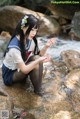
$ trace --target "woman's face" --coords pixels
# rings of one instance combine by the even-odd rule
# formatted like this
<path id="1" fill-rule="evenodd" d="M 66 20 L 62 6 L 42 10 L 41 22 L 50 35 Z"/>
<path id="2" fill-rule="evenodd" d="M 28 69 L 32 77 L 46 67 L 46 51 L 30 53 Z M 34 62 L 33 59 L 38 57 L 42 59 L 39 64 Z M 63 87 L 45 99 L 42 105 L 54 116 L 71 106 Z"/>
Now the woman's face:
<path id="1" fill-rule="evenodd" d="M 38 29 L 32 28 L 32 29 L 29 34 L 29 39 L 33 39 L 33 38 L 36 34 Z"/>

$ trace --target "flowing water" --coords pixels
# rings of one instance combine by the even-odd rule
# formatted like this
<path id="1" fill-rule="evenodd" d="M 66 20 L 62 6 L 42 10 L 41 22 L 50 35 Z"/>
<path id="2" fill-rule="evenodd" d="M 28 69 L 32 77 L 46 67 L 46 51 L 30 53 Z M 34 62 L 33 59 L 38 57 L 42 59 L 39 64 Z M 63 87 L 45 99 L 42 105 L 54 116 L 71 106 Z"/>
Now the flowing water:
<path id="1" fill-rule="evenodd" d="M 79 52 L 80 52 L 80 41 L 70 40 L 69 39 L 65 40 L 61 39 L 57 37 L 55 39 L 55 44 L 50 47 L 47 51 L 47 53 L 51 55 L 53 57 L 51 58 L 60 59 L 60 55 L 62 51 L 71 50 L 75 50 Z M 44 37 L 42 39 L 41 37 L 37 39 L 39 39 L 40 48 L 42 48 L 44 46 L 48 39 Z"/>
<path id="2" fill-rule="evenodd" d="M 65 40 L 61 39 L 57 37 L 55 39 L 55 44 L 53 44 L 49 49 L 48 47 L 47 53 L 51 55 L 52 57 L 53 58 L 57 60 L 60 59 L 60 55 L 62 51 L 71 50 L 75 50 L 80 52 L 80 41 L 70 40 L 69 39 Z M 48 39 L 45 37 L 38 37 L 38 40 L 40 49 L 45 45 Z M 2 62 L 2 59 L 4 48 L 3 48 L 5 44 L 4 41 L 0 40 L 0 66 Z"/>

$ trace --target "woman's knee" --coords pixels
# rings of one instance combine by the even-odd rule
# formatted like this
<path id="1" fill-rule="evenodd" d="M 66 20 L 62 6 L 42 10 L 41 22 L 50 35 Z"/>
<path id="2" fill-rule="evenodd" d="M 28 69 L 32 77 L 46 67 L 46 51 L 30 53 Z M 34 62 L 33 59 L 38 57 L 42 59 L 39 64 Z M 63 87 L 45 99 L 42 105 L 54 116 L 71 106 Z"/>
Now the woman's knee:
<path id="1" fill-rule="evenodd" d="M 31 58 L 34 60 L 35 60 L 41 57 L 38 55 L 36 55 Z"/>
<path id="2" fill-rule="evenodd" d="M 41 62 L 35 66 L 38 68 L 43 67 L 43 62 Z M 33 55 L 33 61 L 34 61 L 39 58 L 41 57 L 39 55 L 35 55 L 34 57 Z"/>

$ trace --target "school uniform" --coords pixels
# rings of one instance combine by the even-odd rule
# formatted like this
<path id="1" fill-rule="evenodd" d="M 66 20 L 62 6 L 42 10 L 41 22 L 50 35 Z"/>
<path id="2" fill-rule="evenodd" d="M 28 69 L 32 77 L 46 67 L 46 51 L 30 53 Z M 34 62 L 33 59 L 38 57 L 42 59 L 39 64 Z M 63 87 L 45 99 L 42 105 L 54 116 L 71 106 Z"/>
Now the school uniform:
<path id="1" fill-rule="evenodd" d="M 10 42 L 8 46 L 8 52 L 7 52 L 5 57 L 3 61 L 2 70 L 2 75 L 4 83 L 4 84 L 10 86 L 8 85 L 12 85 L 13 81 L 12 80 L 13 75 L 15 71 L 19 70 L 17 66 L 17 63 L 24 62 L 21 55 L 19 43 L 20 41 L 16 38 L 18 37 L 14 37 Z M 30 56 L 34 55 L 33 52 L 35 48 L 35 44 L 33 40 L 26 40 L 26 43 L 25 48 L 27 52 L 27 58 L 26 62 L 27 62 Z"/>

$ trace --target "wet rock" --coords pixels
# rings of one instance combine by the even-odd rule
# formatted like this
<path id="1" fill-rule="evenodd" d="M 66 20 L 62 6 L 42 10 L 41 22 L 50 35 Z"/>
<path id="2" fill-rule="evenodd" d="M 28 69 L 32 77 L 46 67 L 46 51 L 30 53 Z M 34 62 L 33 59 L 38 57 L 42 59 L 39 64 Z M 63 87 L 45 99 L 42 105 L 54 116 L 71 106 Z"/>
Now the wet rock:
<path id="1" fill-rule="evenodd" d="M 54 118 L 51 119 L 71 119 L 71 116 L 70 112 L 66 111 L 60 111 L 56 114 L 55 114 Z"/>
<path id="2" fill-rule="evenodd" d="M 13 104 L 9 97 L 0 95 L 0 114 L 2 110 L 4 113 L 5 110 L 8 111 L 9 115 L 9 118 L 12 118 L 13 116 L 12 110 L 13 106 Z"/>
<path id="3" fill-rule="evenodd" d="M 70 96 L 70 100 L 73 106 L 73 108 L 76 112 L 80 112 L 80 69 L 76 69 L 72 71 L 65 77 L 65 82 L 64 83 L 67 89 L 70 89 L 71 93 L 71 94 L 67 96 Z M 68 95 L 68 92 L 67 93 Z"/>
<path id="4" fill-rule="evenodd" d="M 7 92 L 14 105 L 13 110 L 14 108 L 14 117 L 20 117 L 23 111 L 26 111 L 26 116 L 30 118 L 31 119 L 50 119 L 58 119 L 59 115 L 60 115 L 61 118 L 64 118 L 64 114 L 66 118 L 70 115 L 72 119 L 73 114 L 74 116 L 75 114 L 78 119 L 80 113 L 79 108 L 79 100 L 80 102 L 78 95 L 79 97 L 79 91 L 78 93 L 74 91 L 74 93 L 72 92 L 69 96 L 66 92 L 65 89 L 66 88 L 61 86 L 64 85 L 63 84 L 64 83 L 67 88 L 71 88 L 69 89 L 73 90 L 73 88 L 69 87 L 67 81 L 71 79 L 71 77 L 70 76 L 74 77 L 74 75 L 80 76 L 79 75 L 79 73 L 80 72 L 76 71 L 70 75 L 69 74 L 66 78 L 66 81 L 64 78 L 64 82 L 62 83 L 62 80 L 60 76 L 60 73 L 57 71 L 54 71 L 51 67 L 51 63 L 46 65 L 48 66 L 47 69 L 49 66 L 50 71 L 49 73 L 48 71 L 48 76 L 51 75 L 52 77 L 47 78 L 43 78 L 42 87 L 45 93 L 44 94 L 42 97 L 38 96 L 33 93 L 33 87 L 30 87 L 25 84 L 19 83 L 15 84 L 12 86 L 8 87 L 4 85 L 1 78 L 0 79 L 0 87 L 6 92 Z M 52 73 L 56 75 L 53 78 L 52 74 Z M 75 81 L 80 81 L 79 80 L 79 77 L 78 79 Z M 76 115 L 76 111 L 79 114 L 77 115 Z M 61 91 L 61 87 L 64 89 L 62 90 Z M 76 87 L 77 83 L 77 82 L 75 84 Z M 78 89 L 80 88 L 78 85 Z M 76 104 L 77 101 L 77 106 Z M 59 66 L 58 64 L 57 66 Z M 57 72 L 57 74 L 55 73 Z M 77 89 L 76 91 L 78 91 Z"/>
<path id="5" fill-rule="evenodd" d="M 69 70 L 76 69 L 74 68 L 79 68 L 80 66 L 80 53 L 78 51 L 72 50 L 68 50 L 61 52 L 61 54 L 60 54 L 64 63 L 65 63 Z"/>

